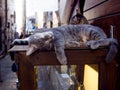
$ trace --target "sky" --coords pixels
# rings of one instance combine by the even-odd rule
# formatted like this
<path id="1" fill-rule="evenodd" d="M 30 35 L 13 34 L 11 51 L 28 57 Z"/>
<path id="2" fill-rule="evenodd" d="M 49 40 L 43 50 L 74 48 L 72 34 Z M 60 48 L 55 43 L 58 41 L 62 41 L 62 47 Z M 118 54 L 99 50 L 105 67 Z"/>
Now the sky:
<path id="1" fill-rule="evenodd" d="M 26 15 L 29 16 L 35 13 L 36 12 L 50 11 L 53 11 L 58 10 L 58 0 L 26 0 Z"/>
<path id="2" fill-rule="evenodd" d="M 35 15 L 36 11 L 37 13 L 41 12 L 39 13 L 46 11 L 53 11 L 58 10 L 58 0 L 26 0 L 26 16 L 29 17 Z M 21 29 L 22 25 L 23 22 L 21 18 L 22 18 L 22 14 L 23 12 L 21 6 L 22 8 L 23 4 L 22 2 L 25 0 L 16 0 L 15 2 L 16 16 L 16 21 L 17 29 L 18 33 L 21 33 Z"/>

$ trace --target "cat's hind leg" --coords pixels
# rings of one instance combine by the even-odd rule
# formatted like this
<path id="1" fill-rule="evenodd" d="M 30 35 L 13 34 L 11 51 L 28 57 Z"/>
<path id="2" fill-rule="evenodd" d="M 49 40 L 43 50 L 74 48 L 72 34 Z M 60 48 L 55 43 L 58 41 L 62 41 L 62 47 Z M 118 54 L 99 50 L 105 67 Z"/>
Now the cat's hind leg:
<path id="1" fill-rule="evenodd" d="M 86 46 L 90 47 L 92 49 L 96 49 L 101 46 L 108 46 L 110 43 L 110 39 L 101 39 L 99 40 L 93 40 L 87 41 Z"/>
<path id="2" fill-rule="evenodd" d="M 86 43 L 86 46 L 90 47 L 92 49 L 96 49 L 101 46 L 109 46 L 111 43 L 118 44 L 117 40 L 112 38 L 104 38 L 106 39 L 95 40 L 91 40 Z"/>

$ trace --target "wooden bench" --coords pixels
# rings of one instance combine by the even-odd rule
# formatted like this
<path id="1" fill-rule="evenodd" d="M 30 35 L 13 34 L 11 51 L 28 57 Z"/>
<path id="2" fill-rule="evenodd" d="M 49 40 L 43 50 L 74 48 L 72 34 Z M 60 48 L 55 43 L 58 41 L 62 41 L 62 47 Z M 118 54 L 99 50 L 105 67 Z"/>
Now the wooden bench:
<path id="1" fill-rule="evenodd" d="M 98 64 L 99 70 L 98 69 L 99 77 L 99 81 L 98 90 L 116 90 L 116 83 L 117 77 L 116 72 L 117 74 L 116 64 L 117 66 L 116 60 L 114 60 L 108 64 L 105 63 L 105 60 L 104 60 L 108 52 L 108 49 L 104 48 L 102 48 L 95 50 L 87 49 L 75 48 L 73 49 L 67 49 L 65 50 L 67 58 L 68 58 L 68 65 L 76 65 L 93 64 Z M 15 58 L 16 61 L 19 65 L 19 76 L 20 86 L 20 90 L 37 90 L 37 86 L 36 77 L 34 66 L 39 65 L 60 65 L 60 64 L 56 58 L 56 56 L 54 52 L 54 50 L 48 51 L 38 51 L 33 54 L 30 56 L 26 56 L 26 52 L 27 47 L 22 47 L 22 49 L 17 52 L 16 51 Z M 16 48 L 9 50 L 10 51 L 14 51 L 15 49 Z"/>

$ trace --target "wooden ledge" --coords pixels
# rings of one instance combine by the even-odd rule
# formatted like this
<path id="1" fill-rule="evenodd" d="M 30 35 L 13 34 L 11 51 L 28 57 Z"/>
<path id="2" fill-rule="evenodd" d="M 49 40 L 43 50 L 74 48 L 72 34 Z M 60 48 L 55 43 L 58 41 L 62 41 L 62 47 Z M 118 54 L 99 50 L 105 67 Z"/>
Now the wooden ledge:
<path id="1" fill-rule="evenodd" d="M 112 90 L 116 88 L 117 72 L 116 63 L 114 59 L 113 62 L 112 62 L 106 65 L 105 60 L 105 58 L 108 52 L 108 48 L 100 48 L 96 50 L 92 50 L 88 48 L 74 48 L 70 49 L 65 49 L 65 51 L 68 61 L 67 61 L 69 65 L 76 65 L 93 64 L 98 64 L 99 66 L 99 84 L 98 89 L 101 90 Z M 19 72 L 20 89 L 21 90 L 35 90 L 37 89 L 37 85 L 36 78 L 35 70 L 34 66 L 39 65 L 61 65 L 56 58 L 56 54 L 55 54 L 54 50 L 49 50 L 39 51 L 39 50 L 34 53 L 30 56 L 26 56 L 26 51 L 28 47 L 29 46 L 16 46 L 12 48 L 8 51 L 15 51 L 15 60 L 17 64 L 18 62 L 19 67 L 18 74 Z M 18 50 L 15 50 L 16 49 Z"/>
<path id="2" fill-rule="evenodd" d="M 28 49 L 28 45 L 17 45 L 13 46 L 10 50 L 9 48 L 8 52 L 21 51 L 26 51 Z"/>
<path id="3" fill-rule="evenodd" d="M 88 48 L 73 48 L 71 49 L 65 49 L 65 52 L 68 60 L 67 61 L 69 65 L 75 65 L 88 64 L 92 64 L 96 63 L 96 64 L 101 62 L 105 62 L 105 58 L 108 52 L 108 49 L 106 48 L 101 48 L 94 50 L 92 50 Z M 17 55 L 15 56 L 19 57 L 18 62 L 28 62 L 32 64 L 33 65 L 60 65 L 60 64 L 57 59 L 54 50 L 51 50 L 47 51 L 49 50 L 39 51 L 39 50 L 32 54 L 33 55 L 27 56 L 26 57 L 26 53 L 25 51 L 27 50 L 27 46 L 21 46 L 24 47 L 20 49 L 22 50 L 19 49 L 18 51 L 20 51 L 15 54 Z M 12 51 L 12 50 L 14 51 L 16 50 L 13 50 L 13 48 L 10 50 L 8 51 Z"/>

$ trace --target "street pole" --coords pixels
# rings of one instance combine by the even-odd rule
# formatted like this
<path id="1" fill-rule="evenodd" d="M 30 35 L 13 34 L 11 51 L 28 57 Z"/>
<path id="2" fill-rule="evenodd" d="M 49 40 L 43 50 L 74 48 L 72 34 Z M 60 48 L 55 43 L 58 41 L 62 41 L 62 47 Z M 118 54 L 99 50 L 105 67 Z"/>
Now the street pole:
<path id="1" fill-rule="evenodd" d="M 26 0 L 21 0 L 23 4 L 21 5 L 24 5 L 20 8 L 22 8 L 22 24 L 21 31 L 23 35 L 23 38 L 25 38 L 26 28 Z"/>

